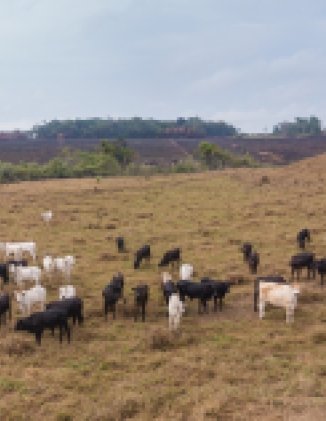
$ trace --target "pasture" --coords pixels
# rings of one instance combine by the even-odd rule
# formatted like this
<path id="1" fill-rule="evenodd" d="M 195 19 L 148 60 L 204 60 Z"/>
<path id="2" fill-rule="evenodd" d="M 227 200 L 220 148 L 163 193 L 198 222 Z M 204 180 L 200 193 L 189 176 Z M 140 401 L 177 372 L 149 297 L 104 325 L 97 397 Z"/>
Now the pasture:
<path id="1" fill-rule="evenodd" d="M 279 274 L 289 277 L 289 258 L 297 252 L 296 233 L 305 226 L 311 229 L 312 241 L 307 248 L 326 258 L 326 155 L 277 169 L 241 169 L 199 174 L 106 179 L 64 180 L 0 185 L 1 204 L 0 211 L 1 241 L 36 241 L 39 265 L 44 254 L 59 255 L 71 254 L 77 257 L 71 281 L 76 287 L 78 296 L 84 299 L 85 326 L 73 328 L 71 345 L 64 340 L 62 345 L 46 331 L 41 347 L 36 346 L 34 336 L 14 331 L 12 322 L 0 328 L 0 420 L 7 420 L 167 420 L 324 420 L 326 412 L 326 288 L 319 287 L 319 279 L 307 281 L 304 275 L 300 282 L 302 289 L 292 325 L 285 325 L 285 310 L 268 307 L 263 321 L 253 311 L 253 278 L 238 249 L 243 241 L 251 241 L 260 254 L 261 260 L 258 275 Z M 180 334 L 169 334 L 165 307 L 161 297 L 158 261 L 166 250 L 178 246 L 182 248 L 183 262 L 193 264 L 198 277 L 208 275 L 222 280 L 236 274 L 245 276 L 244 283 L 233 287 L 228 295 L 222 312 L 197 315 L 197 302 L 187 302 L 187 315 L 182 319 Z M 125 275 L 126 306 L 119 302 L 116 321 L 103 319 L 101 290 L 117 270 Z M 147 321 L 134 323 L 132 287 L 139 283 L 149 283 L 150 296 Z M 150 244 L 154 255 L 150 264 L 133 270 L 133 252 L 144 244 Z M 47 287 L 48 300 L 57 298 L 61 279 L 43 279 L 42 284 Z M 125 236 L 128 253 L 120 254 L 116 251 L 115 236 Z M 54 215 L 50 225 L 41 221 L 39 212 L 51 208 Z M 19 315 L 14 307 L 14 319 Z"/>

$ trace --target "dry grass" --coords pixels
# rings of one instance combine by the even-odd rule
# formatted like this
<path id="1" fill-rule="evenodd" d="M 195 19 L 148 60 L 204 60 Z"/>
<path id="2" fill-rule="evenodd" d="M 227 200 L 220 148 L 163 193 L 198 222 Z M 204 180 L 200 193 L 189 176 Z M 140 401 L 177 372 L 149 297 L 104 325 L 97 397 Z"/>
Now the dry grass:
<path id="1" fill-rule="evenodd" d="M 241 241 L 252 241 L 261 255 L 260 274 L 278 273 L 289 276 L 288 259 L 296 251 L 295 236 L 298 229 L 307 226 L 313 230 L 313 241 L 308 247 L 319 255 L 326 253 L 326 214 L 324 206 L 326 197 L 326 156 L 321 156 L 283 169 L 231 170 L 213 173 L 139 178 L 103 179 L 98 187 L 95 180 L 73 180 L 39 182 L 0 186 L 1 201 L 0 218 L 2 240 L 36 240 L 41 257 L 46 253 L 61 255 L 69 253 L 78 257 L 73 279 L 79 294 L 85 301 L 85 326 L 73 329 L 72 344 L 60 343 L 47 332 L 40 348 L 35 345 L 33 336 L 13 332 L 11 324 L 0 329 L 0 420 L 165 420 L 169 419 L 180 420 L 323 420 L 326 412 L 326 343 L 325 339 L 326 307 L 326 289 L 322 290 L 316 281 L 302 281 L 305 287 L 292 326 L 286 326 L 284 310 L 269 308 L 262 322 L 252 310 L 252 280 L 239 252 Z M 193 263 L 198 274 L 225 278 L 231 275 L 242 280 L 227 298 L 224 312 L 198 316 L 196 302 L 188 305 L 187 316 L 183 319 L 180 334 L 172 335 L 167 330 L 166 310 L 160 297 L 159 276 L 156 263 L 165 250 L 175 246 L 182 246 L 184 261 Z M 127 304 L 119 304 L 117 320 L 105 322 L 102 313 L 101 289 L 116 271 L 125 273 Z M 148 321 L 133 323 L 131 286 L 145 282 L 151 286 Z M 132 251 L 146 242 L 151 244 L 154 254 L 153 262 L 138 271 L 132 270 Z M 50 299 L 56 298 L 61 279 L 44 280 Z M 117 255 L 114 238 L 119 235 L 125 236 L 129 253 Z M 40 221 L 40 210 L 53 209 L 54 222 L 48 227 Z"/>

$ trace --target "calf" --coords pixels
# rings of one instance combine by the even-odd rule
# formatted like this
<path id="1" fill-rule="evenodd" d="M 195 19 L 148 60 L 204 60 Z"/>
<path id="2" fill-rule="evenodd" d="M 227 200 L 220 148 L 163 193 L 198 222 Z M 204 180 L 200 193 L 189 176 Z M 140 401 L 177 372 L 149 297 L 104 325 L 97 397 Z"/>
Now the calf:
<path id="1" fill-rule="evenodd" d="M 151 254 L 150 247 L 149 245 L 145 245 L 139 249 L 135 254 L 134 263 L 134 269 L 138 269 L 142 260 L 145 259 L 148 261 L 150 260 Z"/>
<path id="2" fill-rule="evenodd" d="M 324 277 L 326 273 L 326 258 L 322 258 L 324 259 L 316 260 L 315 259 L 314 266 L 316 271 L 317 269 L 317 271 L 320 276 L 320 283 L 322 287 L 324 283 Z"/>
<path id="3" fill-rule="evenodd" d="M 285 284 L 286 284 L 286 280 L 281 276 L 276 275 L 272 276 L 268 276 L 262 277 L 257 278 L 254 282 L 254 311 L 257 312 L 258 310 L 259 294 L 259 290 L 260 282 L 270 283 Z"/>
<path id="4" fill-rule="evenodd" d="M 120 237 L 122 236 L 118 237 L 117 237 L 115 241 L 116 241 L 116 245 L 119 253 L 121 253 L 125 252 L 125 242 L 124 237 Z"/>
<path id="5" fill-rule="evenodd" d="M 36 285 L 36 286 L 30 289 L 19 292 L 15 292 L 16 299 L 20 310 L 23 314 L 30 314 L 32 306 L 38 302 L 44 310 L 46 299 L 46 289 L 40 285 Z"/>
<path id="6" fill-rule="evenodd" d="M 171 263 L 180 262 L 181 258 L 181 252 L 180 248 L 176 248 L 166 252 L 163 256 L 159 264 L 157 265 L 160 267 L 169 265 Z"/>
<path id="7" fill-rule="evenodd" d="M 297 274 L 297 279 L 301 278 L 300 277 L 301 272 L 303 268 L 307 268 L 307 278 L 310 279 L 310 275 L 312 271 L 313 280 L 314 278 L 315 280 L 315 262 L 314 264 L 315 257 L 313 253 L 307 252 L 303 252 L 296 255 L 292 256 L 289 265 L 290 263 L 291 269 L 291 273 L 292 279 L 294 276 L 295 271 Z"/>
<path id="8" fill-rule="evenodd" d="M 6 324 L 6 314 L 8 311 L 10 321 L 12 317 L 12 315 L 11 300 L 9 294 L 7 293 L 0 296 L 0 325 L 1 327 L 2 317 L 4 320 L 4 324 Z"/>
<path id="9" fill-rule="evenodd" d="M 305 242 L 307 239 L 310 243 L 311 236 L 310 238 L 310 231 L 306 228 L 298 232 L 297 237 L 297 241 L 299 248 L 304 249 L 305 249 Z"/>
<path id="10" fill-rule="evenodd" d="M 253 247 L 251 243 L 246 242 L 242 244 L 241 250 L 243 254 L 243 259 L 245 262 L 248 261 L 249 257 L 251 254 L 253 250 Z"/>
<path id="11" fill-rule="evenodd" d="M 179 274 L 181 280 L 191 280 L 194 272 L 193 267 L 191 264 L 182 264 L 180 268 Z"/>
<path id="12" fill-rule="evenodd" d="M 107 318 L 107 314 L 111 311 L 115 320 L 116 316 L 116 305 L 119 299 L 123 297 L 124 285 L 124 277 L 122 273 L 117 273 L 112 279 L 108 285 L 104 288 L 102 292 L 102 296 L 104 300 L 104 312 L 106 320 Z"/>
<path id="13" fill-rule="evenodd" d="M 276 306 L 283 307 L 286 309 L 286 323 L 293 322 L 294 318 L 294 310 L 297 305 L 297 296 L 300 292 L 299 286 L 281 285 L 276 283 L 266 282 L 260 282 L 259 289 L 259 316 L 261 320 L 265 314 L 265 308 L 266 302 Z"/>
<path id="14" fill-rule="evenodd" d="M 59 309 L 65 312 L 67 319 L 72 318 L 74 326 L 78 320 L 78 325 L 82 324 L 84 320 L 83 311 L 83 300 L 78 297 L 72 297 L 70 298 L 65 298 L 61 300 L 51 302 L 46 305 L 46 310 Z"/>
<path id="15" fill-rule="evenodd" d="M 66 312 L 63 310 L 56 308 L 45 311 L 34 313 L 28 317 L 17 321 L 15 328 L 16 331 L 26 331 L 35 335 L 36 342 L 41 346 L 41 341 L 43 333 L 45 329 L 50 329 L 54 335 L 54 330 L 57 326 L 60 332 L 59 337 L 60 343 L 62 343 L 63 331 L 67 332 L 67 336 L 68 344 L 70 341 L 70 330 L 67 319 Z"/>
<path id="16" fill-rule="evenodd" d="M 134 320 L 137 321 L 139 313 L 141 310 L 142 319 L 143 323 L 145 321 L 146 311 L 146 306 L 148 301 L 149 295 L 149 289 L 148 285 L 138 285 L 138 286 L 131 289 L 134 291 Z"/>
<path id="17" fill-rule="evenodd" d="M 260 262 L 260 258 L 258 253 L 256 252 L 252 252 L 249 257 L 248 259 L 248 263 L 250 271 L 252 274 L 256 274 L 257 273 L 257 269 Z"/>
<path id="18" fill-rule="evenodd" d="M 185 311 L 183 302 L 180 299 L 179 294 L 175 293 L 173 293 L 170 297 L 168 302 L 169 322 L 169 328 L 172 332 L 173 331 L 177 330 L 179 327 L 182 315 Z"/>

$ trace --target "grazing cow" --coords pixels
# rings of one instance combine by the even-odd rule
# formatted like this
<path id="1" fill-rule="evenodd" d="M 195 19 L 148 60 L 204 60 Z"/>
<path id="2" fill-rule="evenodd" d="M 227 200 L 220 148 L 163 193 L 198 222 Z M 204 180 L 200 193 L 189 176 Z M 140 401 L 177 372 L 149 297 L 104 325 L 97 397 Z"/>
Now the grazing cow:
<path id="1" fill-rule="evenodd" d="M 184 303 L 180 300 L 179 294 L 175 293 L 173 293 L 170 297 L 168 302 L 169 322 L 169 328 L 172 332 L 173 331 L 177 330 L 179 327 L 182 315 L 185 311 L 184 307 Z"/>
<path id="2" fill-rule="evenodd" d="M 64 277 L 69 280 L 71 276 L 71 272 L 73 267 L 75 263 L 75 259 L 74 256 L 72 256 L 68 255 L 68 256 L 53 258 L 53 270 L 57 270 L 57 271 L 61 272 Z"/>
<path id="3" fill-rule="evenodd" d="M 168 251 L 164 254 L 159 264 L 157 265 L 160 267 L 169 265 L 171 263 L 174 265 L 175 262 L 180 262 L 181 258 L 181 252 L 180 248 L 176 248 Z"/>
<path id="4" fill-rule="evenodd" d="M 253 247 L 251 243 L 246 242 L 242 244 L 241 250 L 243 254 L 243 259 L 245 262 L 249 260 L 249 256 L 250 256 L 253 250 Z"/>
<path id="5" fill-rule="evenodd" d="M 214 303 L 214 312 L 218 311 L 217 310 L 217 300 L 219 300 L 219 305 L 220 311 L 222 311 L 223 301 L 224 297 L 225 298 L 226 294 L 230 292 L 231 285 L 234 283 L 230 282 L 213 280 L 209 278 L 206 277 L 201 279 L 201 283 L 207 284 L 211 284 L 212 286 L 213 292 L 212 296 Z"/>
<path id="6" fill-rule="evenodd" d="M 72 318 L 73 320 L 73 326 L 78 320 L 78 325 L 82 324 L 84 320 L 83 311 L 83 300 L 78 297 L 72 297 L 70 298 L 65 298 L 61 300 L 51 302 L 46 305 L 46 310 L 59 309 L 65 312 L 67 319 Z"/>
<path id="7" fill-rule="evenodd" d="M 0 249 L 3 249 L 7 258 L 11 255 L 14 255 L 14 259 L 19 260 L 21 260 L 24 252 L 29 253 L 35 262 L 36 256 L 36 246 L 35 242 L 15 242 L 11 243 L 7 242 L 8 243 L 0 243 Z"/>
<path id="8" fill-rule="evenodd" d="M 116 242 L 117 248 L 119 253 L 121 253 L 125 252 L 125 242 L 124 237 L 120 237 L 122 236 L 116 238 Z"/>
<path id="9" fill-rule="evenodd" d="M 315 260 L 314 264 L 315 268 L 320 276 L 320 283 L 322 287 L 324 283 L 324 276 L 326 273 L 326 258 L 322 258 L 324 259 L 316 260 Z"/>
<path id="10" fill-rule="evenodd" d="M 213 298 L 214 292 L 214 288 L 212 283 L 208 282 L 197 283 L 195 282 L 184 280 L 182 280 L 177 282 L 176 286 L 182 301 L 185 301 L 185 297 L 189 297 L 191 299 L 198 299 L 198 314 L 202 313 L 201 312 L 201 308 L 202 306 L 205 312 L 208 312 L 207 305 L 208 301 Z"/>
<path id="11" fill-rule="evenodd" d="M 43 311 L 45 307 L 46 297 L 46 289 L 39 285 L 33 286 L 33 288 L 19 292 L 15 291 L 15 295 L 20 311 L 25 315 L 30 314 L 32 306 L 37 303 L 39 303 Z"/>
<path id="12" fill-rule="evenodd" d="M 298 232 L 297 237 L 297 241 L 299 248 L 304 249 L 305 249 L 305 242 L 307 239 L 310 243 L 311 238 L 310 235 L 310 231 L 306 228 Z"/>
<path id="13" fill-rule="evenodd" d="M 252 274 L 256 274 L 257 273 L 257 269 L 260 262 L 260 258 L 258 253 L 256 252 L 252 252 L 249 257 L 248 259 L 248 263 L 250 271 Z"/>
<path id="14" fill-rule="evenodd" d="M 16 266 L 18 267 L 14 267 L 14 278 L 17 285 L 21 287 L 24 280 L 25 281 L 34 281 L 36 285 L 39 285 L 40 283 L 42 270 L 39 267 L 35 266 L 26 267 L 20 266 Z"/>
<path id="15" fill-rule="evenodd" d="M 110 310 L 113 314 L 113 319 L 117 318 L 116 317 L 116 305 L 119 299 L 123 297 L 124 285 L 124 278 L 123 274 L 119 272 L 115 275 L 113 277 L 109 284 L 103 289 L 102 294 L 104 301 L 104 311 L 106 321 L 107 319 L 107 315 Z"/>
<path id="16" fill-rule="evenodd" d="M 4 324 L 6 324 L 6 314 L 8 311 L 10 321 L 12 317 L 12 315 L 11 300 L 9 294 L 7 293 L 0 296 L 0 327 L 1 325 L 2 319 L 4 319 Z"/>
<path id="17" fill-rule="evenodd" d="M 52 219 L 53 215 L 53 212 L 50 210 L 46 211 L 45 211 L 41 213 L 41 217 L 45 223 L 49 223 Z"/>
<path id="18" fill-rule="evenodd" d="M 183 280 L 192 280 L 193 272 L 194 274 L 193 266 L 190 264 L 182 264 L 180 268 L 179 275 L 180 273 L 180 279 Z"/>
<path id="19" fill-rule="evenodd" d="M 54 259 L 50 256 L 45 256 L 43 259 L 43 268 L 45 273 L 48 274 L 52 274 L 52 273 L 54 270 Z"/>
<path id="20" fill-rule="evenodd" d="M 259 293 L 259 288 L 260 282 L 263 282 L 268 283 L 268 282 L 280 284 L 285 284 L 287 283 L 285 279 L 281 276 L 275 275 L 270 276 L 259 277 L 255 280 L 254 285 L 254 311 L 256 312 L 258 311 Z"/>
<path id="21" fill-rule="evenodd" d="M 76 288 L 72 285 L 64 285 L 66 286 L 59 287 L 59 298 L 60 300 L 70 298 L 76 297 Z"/>
<path id="22" fill-rule="evenodd" d="M 303 252 L 296 255 L 292 256 L 289 265 L 290 263 L 291 269 L 291 273 L 292 279 L 294 276 L 295 271 L 297 274 L 297 279 L 299 279 L 303 268 L 307 268 L 307 278 L 310 279 L 310 275 L 312 272 L 312 276 L 314 280 L 315 278 L 315 257 L 313 253 L 307 252 Z"/>
<path id="23" fill-rule="evenodd" d="M 57 326 L 59 329 L 59 337 L 60 343 L 62 343 L 63 331 L 65 331 L 67 335 L 68 344 L 70 341 L 70 328 L 68 324 L 66 313 L 65 311 L 58 308 L 54 308 L 49 310 L 41 312 L 37 312 L 23 319 L 18 320 L 15 327 L 15 331 L 26 331 L 35 335 L 35 338 L 38 345 L 41 345 L 41 341 L 44 329 L 49 329 L 52 331 L 52 335 L 54 335 L 54 330 Z"/>
<path id="24" fill-rule="evenodd" d="M 145 259 L 148 261 L 150 260 L 151 254 L 150 247 L 149 245 L 145 245 L 139 249 L 135 254 L 134 263 L 134 269 L 138 269 L 142 260 Z"/>
<path id="25" fill-rule="evenodd" d="M 294 310 L 297 305 L 297 296 L 300 292 L 299 286 L 284 284 L 280 284 L 268 282 L 262 282 L 261 280 L 259 287 L 259 316 L 261 320 L 265 314 L 265 308 L 266 302 L 276 306 L 283 307 L 286 309 L 286 323 L 293 322 L 294 318 Z"/>
<path id="26" fill-rule="evenodd" d="M 134 306 L 135 304 L 134 313 L 134 320 L 137 321 L 140 310 L 141 311 L 142 319 L 143 323 L 145 321 L 146 311 L 146 306 L 148 301 L 149 295 L 149 289 L 148 285 L 138 285 L 138 286 L 131 289 L 134 291 Z"/>

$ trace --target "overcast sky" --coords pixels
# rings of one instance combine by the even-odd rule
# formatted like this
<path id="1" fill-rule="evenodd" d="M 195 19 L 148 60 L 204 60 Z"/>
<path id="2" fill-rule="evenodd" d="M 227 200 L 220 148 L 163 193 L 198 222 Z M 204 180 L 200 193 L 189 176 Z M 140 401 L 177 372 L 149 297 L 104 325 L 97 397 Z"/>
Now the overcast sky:
<path id="1" fill-rule="evenodd" d="M 326 0 L 0 0 L 0 129 L 29 128 L 45 120 L 94 117 L 135 117 L 169 119 L 180 117 L 198 116 L 205 119 L 224 120 L 245 131 L 260 132 L 270 129 L 278 122 L 300 116 L 316 115 L 326 123 Z"/>

